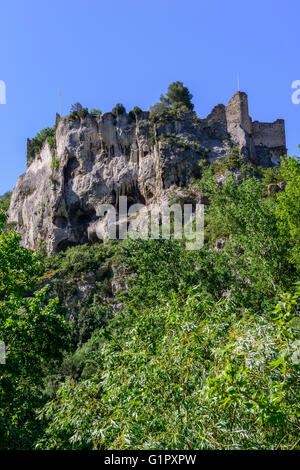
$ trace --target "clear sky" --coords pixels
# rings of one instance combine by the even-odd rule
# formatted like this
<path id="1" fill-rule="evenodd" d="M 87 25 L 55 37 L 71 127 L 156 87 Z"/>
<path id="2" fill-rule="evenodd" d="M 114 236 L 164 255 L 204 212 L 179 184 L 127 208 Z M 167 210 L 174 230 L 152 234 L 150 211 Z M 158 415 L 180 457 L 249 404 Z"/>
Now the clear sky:
<path id="1" fill-rule="evenodd" d="M 253 119 L 269 122 L 281 117 L 286 120 L 287 142 L 289 154 L 299 154 L 300 134 L 300 105 L 291 104 L 292 82 L 300 79 L 300 51 L 299 30 L 300 0 L 208 0 L 84 0 L 0 0 L 0 42 L 1 46 L 0 79 L 5 81 L 7 89 L 7 105 L 0 105 L 0 194 L 14 187 L 17 177 L 26 169 L 26 139 L 34 136 L 41 128 L 54 125 L 55 113 L 59 111 L 59 89 L 62 93 L 63 114 L 67 114 L 72 103 L 79 101 L 85 106 L 110 111 L 117 102 L 123 103 L 128 111 L 136 105 L 146 110 L 159 99 L 160 94 L 165 92 L 170 82 L 178 80 L 187 85 L 194 96 L 193 102 L 200 117 L 205 117 L 216 103 L 226 103 L 237 90 L 237 71 L 240 76 L 240 88 L 249 94 L 250 113 Z"/>

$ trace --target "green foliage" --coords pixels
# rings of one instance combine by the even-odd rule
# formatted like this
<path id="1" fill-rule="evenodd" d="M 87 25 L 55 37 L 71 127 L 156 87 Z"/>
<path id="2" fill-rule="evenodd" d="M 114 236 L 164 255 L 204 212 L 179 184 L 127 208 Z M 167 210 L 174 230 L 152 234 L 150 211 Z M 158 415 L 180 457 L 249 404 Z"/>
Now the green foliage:
<path id="1" fill-rule="evenodd" d="M 154 123 L 160 120 L 167 121 L 172 119 L 173 115 L 169 106 L 167 102 L 163 99 L 163 95 L 161 95 L 160 99 L 162 100 L 154 105 L 154 106 L 150 107 L 150 120 Z"/>
<path id="2" fill-rule="evenodd" d="M 181 242 L 170 240 L 150 240 L 146 241 L 136 240 L 129 240 L 121 246 L 120 260 L 127 266 L 127 274 L 130 278 L 129 280 L 130 290 L 122 295 L 126 299 L 126 303 L 135 307 L 142 306 L 150 306 L 155 304 L 161 296 L 165 296 L 169 292 L 177 289 L 179 283 L 184 281 L 188 285 L 193 284 L 194 274 L 190 267 L 193 262 L 193 253 L 185 250 Z"/>
<path id="3" fill-rule="evenodd" d="M 83 272 L 87 272 L 94 271 L 100 268 L 100 267 L 105 260 L 114 254 L 114 244 L 112 243 L 108 248 L 102 244 L 87 245 L 87 244 L 68 248 L 65 252 L 62 252 L 57 255 L 46 260 L 46 266 L 48 270 L 53 270 L 58 271 L 64 275 L 71 278 Z"/>
<path id="4" fill-rule="evenodd" d="M 126 109 L 125 108 L 122 104 L 118 103 L 117 103 L 115 107 L 112 110 L 112 114 L 116 117 L 117 117 L 125 113 L 126 113 Z"/>
<path id="5" fill-rule="evenodd" d="M 109 306 L 111 297 L 111 287 L 110 283 L 111 273 L 111 262 L 118 248 L 115 243 L 111 243 L 108 247 L 101 244 L 89 245 L 82 245 L 70 248 L 53 257 L 50 257 L 45 260 L 45 272 L 41 279 L 43 281 L 51 278 L 52 294 L 59 297 L 63 302 L 68 304 L 72 311 L 72 318 L 70 322 L 71 330 L 71 341 L 74 348 L 80 346 L 91 337 L 92 333 L 104 325 L 110 315 L 110 310 Z M 84 296 L 82 295 L 81 286 L 86 285 Z"/>
<path id="6" fill-rule="evenodd" d="M 150 108 L 150 118 L 153 122 L 162 121 L 166 121 L 174 119 L 180 119 L 182 114 L 186 113 L 188 111 L 193 110 L 194 106 L 191 102 L 192 96 L 189 91 L 187 87 L 183 86 L 183 82 L 174 82 L 169 85 L 166 98 L 163 94 L 160 97 L 160 102 L 156 104 Z"/>
<path id="7" fill-rule="evenodd" d="M 49 127 L 44 129 L 38 133 L 37 133 L 36 137 L 30 140 L 28 140 L 27 147 L 27 161 L 30 161 L 36 154 L 40 152 L 45 142 L 47 141 L 52 149 L 56 149 L 56 124 L 53 128 L 49 128 Z"/>
<path id="8" fill-rule="evenodd" d="M 83 110 L 83 105 L 82 107 L 81 103 L 77 102 L 73 104 L 72 105 L 70 109 L 70 112 L 71 114 L 75 112 L 79 112 Z"/>
<path id="9" fill-rule="evenodd" d="M 6 363 L 0 366 L 0 445 L 1 449 L 14 448 L 27 448 L 32 446 L 32 441 L 41 430 L 35 418 L 35 409 L 46 401 L 43 395 L 43 379 L 54 364 L 62 358 L 62 351 L 67 347 L 67 326 L 61 316 L 65 309 L 59 307 L 58 299 L 49 299 L 47 287 L 34 292 L 37 285 L 37 277 L 42 271 L 43 266 L 38 256 L 20 245 L 21 237 L 14 232 L 4 233 L 3 228 L 5 220 L 4 212 L 0 212 L 0 340 L 5 343 L 6 353 Z"/>
<path id="10" fill-rule="evenodd" d="M 6 192 L 4 195 L 0 196 L 0 211 L 2 211 L 7 212 L 9 208 L 10 203 L 12 194 L 11 190 L 10 192 Z"/>
<path id="11" fill-rule="evenodd" d="M 203 155 L 205 154 L 205 150 L 201 147 L 200 143 L 198 140 L 194 141 L 189 141 L 177 138 L 175 134 L 173 133 L 169 133 L 165 135 L 161 134 L 159 135 L 157 140 L 168 145 L 176 145 L 177 147 L 182 149 L 186 151 L 193 152 L 193 151 L 199 154 L 199 155 Z"/>
<path id="12" fill-rule="evenodd" d="M 89 114 L 88 112 L 88 108 L 81 108 L 83 109 L 75 110 L 68 116 L 69 121 L 70 120 L 73 121 L 79 119 L 83 119 Z"/>
<path id="13" fill-rule="evenodd" d="M 131 123 L 135 123 L 138 119 L 142 112 L 141 108 L 140 108 L 136 106 L 132 109 L 134 110 L 129 111 L 128 116 L 130 124 Z"/>
<path id="14" fill-rule="evenodd" d="M 207 235 L 212 235 L 219 231 L 228 239 L 222 252 L 223 262 L 229 263 L 232 269 L 231 276 L 235 271 L 234 287 L 241 298 L 240 301 L 249 307 L 254 303 L 262 301 L 266 302 L 275 295 L 278 289 L 289 289 L 296 279 L 289 262 L 289 246 L 281 235 L 276 216 L 276 204 L 274 200 L 264 198 L 264 188 L 261 182 L 254 178 L 245 179 L 240 186 L 233 177 L 228 177 L 223 185 L 218 185 L 212 176 L 211 179 L 200 185 L 211 201 L 206 222 L 207 226 Z M 212 236 L 211 242 L 215 241 Z"/>
<path id="15" fill-rule="evenodd" d="M 299 296 L 286 295 L 276 309 L 276 318 L 269 312 L 256 321 L 252 318 L 237 318 L 234 298 L 222 300 L 216 303 L 196 286 L 186 291 L 181 289 L 178 294 L 172 293 L 155 308 L 131 312 L 130 317 L 119 329 L 117 334 L 104 332 L 99 343 L 98 353 L 92 355 L 102 368 L 92 377 L 77 384 L 71 380 L 62 385 L 55 399 L 45 407 L 41 416 L 48 423 L 45 435 L 38 443 L 38 448 L 55 449 L 256 449 L 294 448 L 297 444 L 297 418 L 299 414 L 299 403 L 297 393 L 297 380 L 298 364 L 293 357 L 295 334 L 289 325 L 295 314 L 295 304 Z M 282 313 L 279 327 L 277 311 Z"/>
<path id="16" fill-rule="evenodd" d="M 58 169 L 59 167 L 59 158 L 56 156 L 54 156 L 51 163 L 51 169 Z"/>
<path id="17" fill-rule="evenodd" d="M 73 350 L 62 355 L 66 334 L 57 314 L 60 310 L 58 300 L 50 300 L 45 289 L 29 296 L 43 268 L 40 258 L 19 245 L 20 239 L 16 234 L 0 235 L 0 314 L 2 305 L 7 344 L 13 336 L 11 362 L 3 387 L 4 413 L 0 412 L 0 430 L 7 428 L 14 437 L 10 444 L 4 431 L 3 447 L 32 447 L 49 449 L 299 449 L 299 346 L 300 342 L 299 287 L 295 289 L 299 265 L 299 164 L 296 159 L 285 159 L 280 170 L 254 169 L 259 178 L 249 177 L 252 169 L 247 167 L 235 146 L 229 156 L 220 163 L 211 166 L 200 160 L 202 179 L 186 190 L 205 193 L 210 203 L 205 208 L 205 246 L 199 251 L 186 251 L 184 241 L 166 240 L 126 240 L 119 244 L 76 246 L 45 260 L 46 271 L 40 281 L 51 283 L 51 297 L 57 296 L 73 310 L 70 319 Z M 180 146 L 173 134 L 164 136 L 152 125 L 148 137 Z M 286 181 L 277 197 L 266 194 L 266 185 Z M 228 170 L 223 184 L 216 183 L 216 174 Z M 112 294 L 112 281 L 124 287 L 122 291 Z M 238 168 L 242 173 L 241 183 L 233 174 Z M 47 344 L 49 333 L 57 352 Z M 217 242 L 221 237 L 223 249 L 216 249 Z M 3 211 L 0 215 L 1 224 L 6 223 Z M 38 423 L 32 414 L 38 409 Z M 20 343 L 23 356 L 18 355 Z M 174 111 L 167 102 L 167 109 Z"/>
<path id="18" fill-rule="evenodd" d="M 141 112 L 143 112 L 141 108 L 137 106 L 135 106 L 132 111 L 133 111 L 133 112 L 137 117 L 143 113 Z"/>
<path id="19" fill-rule="evenodd" d="M 102 111 L 100 109 L 96 108 L 92 108 L 90 111 L 91 114 L 94 115 L 101 115 L 102 113 Z"/>
<path id="20" fill-rule="evenodd" d="M 213 174 L 218 175 L 223 173 L 227 170 L 232 171 L 239 169 L 244 169 L 244 165 L 245 166 L 243 157 L 240 154 L 239 149 L 237 146 L 233 146 L 230 153 L 223 159 L 221 160 L 215 160 L 210 166 L 210 170 Z"/>
<path id="21" fill-rule="evenodd" d="M 266 186 L 270 184 L 273 184 L 278 183 L 283 181 L 284 179 L 282 172 L 282 168 L 280 167 L 271 167 L 269 168 L 259 168 L 258 171 L 259 175 L 262 176 L 262 183 Z"/>
<path id="22" fill-rule="evenodd" d="M 226 169 L 233 170 L 239 168 L 241 164 L 243 161 L 241 158 L 239 151 L 239 149 L 237 146 L 233 146 L 230 153 L 229 154 L 226 158 L 226 159 L 222 161 L 223 167 Z"/>
<path id="23" fill-rule="evenodd" d="M 286 158 L 282 160 L 281 169 L 282 177 L 286 182 L 285 191 L 278 195 L 278 203 L 276 207 L 276 212 L 282 237 L 290 242 L 292 246 L 291 251 L 291 260 L 299 270 L 300 266 L 300 223 L 299 225 L 300 217 L 300 162 L 295 158 Z"/>
<path id="24" fill-rule="evenodd" d="M 191 102 L 193 95 L 189 92 L 188 88 L 184 86 L 182 82 L 178 81 L 174 82 L 169 85 L 166 97 L 167 101 L 171 107 L 175 108 L 179 107 L 184 106 L 189 110 L 193 110 L 194 106 Z"/>
<path id="25" fill-rule="evenodd" d="M 83 299 L 75 310 L 76 314 L 75 318 L 71 325 L 72 342 L 76 347 L 81 346 L 87 341 L 89 340 L 93 333 L 101 328 L 106 324 L 107 320 L 110 316 L 110 310 L 108 306 L 104 304 L 103 300 L 98 293 L 91 293 L 83 298 Z"/>

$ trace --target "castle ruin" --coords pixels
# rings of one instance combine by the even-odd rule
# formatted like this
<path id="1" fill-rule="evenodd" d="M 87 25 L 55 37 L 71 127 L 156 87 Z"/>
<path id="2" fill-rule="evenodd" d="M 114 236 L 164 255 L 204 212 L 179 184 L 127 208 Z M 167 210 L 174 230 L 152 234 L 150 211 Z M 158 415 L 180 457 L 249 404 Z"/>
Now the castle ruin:
<path id="1" fill-rule="evenodd" d="M 9 222 L 15 224 L 16 230 L 23 236 L 23 245 L 34 250 L 43 243 L 48 253 L 58 252 L 70 246 L 95 240 L 95 224 L 98 220 L 97 213 L 100 204 L 105 203 L 117 205 L 119 196 L 126 195 L 130 203 L 140 203 L 147 206 L 169 200 L 175 190 L 177 195 L 190 185 L 191 178 L 201 178 L 200 161 L 208 163 L 227 158 L 235 145 L 245 163 L 255 166 L 270 167 L 280 164 L 280 158 L 286 154 L 285 126 L 283 119 L 271 123 L 253 122 L 248 112 L 248 99 L 246 93 L 237 92 L 226 106 L 218 104 L 206 118 L 200 120 L 194 111 L 183 112 L 179 119 L 175 115 L 170 119 L 162 120 L 157 124 L 152 122 L 148 111 L 143 111 L 133 123 L 128 113 L 116 117 L 111 112 L 100 115 L 87 114 L 74 119 L 66 116 L 58 120 L 56 130 L 55 149 L 46 140 L 28 161 L 26 173 L 19 177 L 12 196 L 9 212 Z"/>
<path id="2" fill-rule="evenodd" d="M 279 165 L 281 157 L 285 155 L 287 151 L 286 147 L 285 124 L 284 119 L 278 119 L 271 123 L 253 121 L 249 115 L 248 106 L 248 98 L 246 93 L 242 92 L 237 92 L 230 100 L 226 108 L 227 131 L 232 135 L 234 141 L 237 136 L 239 127 L 247 133 L 246 138 L 250 147 L 250 152 L 252 159 L 256 162 L 262 161 L 268 153 L 274 165 Z"/>

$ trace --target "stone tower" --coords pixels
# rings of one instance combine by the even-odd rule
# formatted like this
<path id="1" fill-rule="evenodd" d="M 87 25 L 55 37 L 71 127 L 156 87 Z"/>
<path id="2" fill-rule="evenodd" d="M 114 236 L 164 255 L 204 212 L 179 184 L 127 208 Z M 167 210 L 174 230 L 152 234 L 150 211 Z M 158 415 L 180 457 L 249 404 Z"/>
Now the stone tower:
<path id="1" fill-rule="evenodd" d="M 226 108 L 226 114 L 228 130 L 230 133 L 230 128 L 236 125 L 239 125 L 246 131 L 250 134 L 252 133 L 252 124 L 248 109 L 248 97 L 246 93 L 242 92 L 237 92 L 231 99 L 228 104 Z"/>

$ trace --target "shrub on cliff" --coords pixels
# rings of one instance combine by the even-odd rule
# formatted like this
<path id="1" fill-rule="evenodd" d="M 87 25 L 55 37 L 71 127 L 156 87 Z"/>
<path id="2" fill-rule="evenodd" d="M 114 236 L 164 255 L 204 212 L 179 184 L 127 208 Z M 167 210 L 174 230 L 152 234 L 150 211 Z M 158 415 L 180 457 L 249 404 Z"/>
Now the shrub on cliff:
<path id="1" fill-rule="evenodd" d="M 80 275 L 80 273 L 86 272 L 97 271 L 106 259 L 113 255 L 114 251 L 114 246 L 113 243 L 107 247 L 102 244 L 87 245 L 86 244 L 68 248 L 66 251 L 60 253 L 54 257 L 49 257 L 46 261 L 47 270 L 57 270 L 65 276 L 69 278 Z"/>
<path id="2" fill-rule="evenodd" d="M 82 111 L 83 107 L 81 104 L 82 103 L 77 102 L 73 104 L 72 104 L 70 109 L 70 113 L 78 112 Z"/>
<path id="3" fill-rule="evenodd" d="M 126 109 L 125 108 L 121 103 L 117 103 L 115 107 L 112 110 L 112 114 L 116 117 L 117 117 L 125 113 L 126 113 Z"/>
<path id="4" fill-rule="evenodd" d="M 100 109 L 96 108 L 92 108 L 90 112 L 92 115 L 101 115 L 102 113 L 102 111 Z"/>
<path id="5" fill-rule="evenodd" d="M 136 106 L 132 109 L 134 110 L 129 111 L 128 115 L 129 121 L 129 123 L 134 123 L 142 113 L 142 109 L 137 106 Z"/>
<path id="6" fill-rule="evenodd" d="M 184 106 L 189 110 L 193 110 L 194 106 L 191 101 L 193 97 L 186 86 L 184 86 L 182 82 L 176 81 L 169 85 L 166 97 L 167 101 L 171 107 L 175 108 Z"/>
<path id="7" fill-rule="evenodd" d="M 277 196 L 278 203 L 276 208 L 276 212 L 282 237 L 287 237 L 292 246 L 291 251 L 291 262 L 295 264 L 298 270 L 300 268 L 300 187 L 300 163 L 298 159 L 294 158 L 286 158 L 282 160 L 281 169 L 281 173 L 283 178 L 286 182 L 285 190 Z"/>
<path id="8" fill-rule="evenodd" d="M 51 163 L 51 168 L 52 170 L 60 168 L 59 167 L 59 158 L 56 156 L 54 156 Z"/>
<path id="9" fill-rule="evenodd" d="M 28 140 L 27 147 L 27 161 L 29 161 L 39 152 L 40 152 L 45 142 L 48 141 L 50 147 L 54 149 L 56 146 L 56 124 L 53 128 L 48 127 L 46 128 L 37 133 L 36 137 L 30 140 Z"/>
<path id="10" fill-rule="evenodd" d="M 0 196 L 0 211 L 2 210 L 6 212 L 7 211 L 9 207 L 12 194 L 12 192 L 6 192 L 4 195 Z"/>
<path id="11" fill-rule="evenodd" d="M 150 108 L 150 117 L 153 122 L 160 120 L 169 120 L 173 118 L 178 119 L 182 113 L 193 110 L 194 106 L 191 101 L 192 95 L 189 91 L 187 87 L 184 86 L 182 82 L 177 81 L 170 84 L 167 92 L 166 96 L 162 95 L 160 97 L 160 101 Z"/>
<path id="12" fill-rule="evenodd" d="M 77 111 L 73 111 L 68 117 L 69 120 L 83 119 L 88 115 L 88 108 L 82 108 L 81 110 Z"/>

